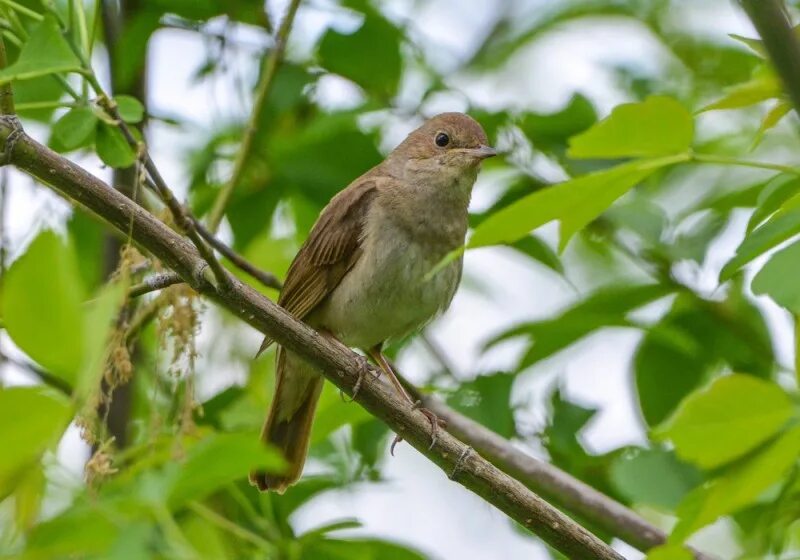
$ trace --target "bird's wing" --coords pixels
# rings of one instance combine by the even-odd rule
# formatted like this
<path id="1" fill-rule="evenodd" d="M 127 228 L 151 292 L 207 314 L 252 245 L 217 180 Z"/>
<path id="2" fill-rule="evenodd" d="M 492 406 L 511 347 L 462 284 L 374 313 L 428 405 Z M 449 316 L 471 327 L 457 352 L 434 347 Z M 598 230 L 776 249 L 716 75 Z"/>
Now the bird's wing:
<path id="1" fill-rule="evenodd" d="M 355 263 L 361 254 L 362 231 L 365 218 L 377 192 L 377 183 L 369 178 L 354 183 L 340 193 L 324 208 L 307 239 L 290 266 L 278 303 L 291 314 L 300 319 L 306 317 L 338 284 Z"/>

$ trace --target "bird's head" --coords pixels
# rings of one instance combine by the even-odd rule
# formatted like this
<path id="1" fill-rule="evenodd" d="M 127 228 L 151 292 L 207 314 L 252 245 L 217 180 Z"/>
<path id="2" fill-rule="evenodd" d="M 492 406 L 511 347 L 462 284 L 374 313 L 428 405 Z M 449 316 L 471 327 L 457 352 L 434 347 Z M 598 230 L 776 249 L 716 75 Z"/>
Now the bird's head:
<path id="1" fill-rule="evenodd" d="M 481 161 L 498 153 L 488 145 L 487 136 L 479 123 L 465 114 L 454 112 L 440 114 L 427 120 L 422 126 L 412 132 L 408 136 L 395 150 L 391 156 L 401 158 L 413 169 L 431 172 L 451 172 L 468 171 L 475 172 Z"/>

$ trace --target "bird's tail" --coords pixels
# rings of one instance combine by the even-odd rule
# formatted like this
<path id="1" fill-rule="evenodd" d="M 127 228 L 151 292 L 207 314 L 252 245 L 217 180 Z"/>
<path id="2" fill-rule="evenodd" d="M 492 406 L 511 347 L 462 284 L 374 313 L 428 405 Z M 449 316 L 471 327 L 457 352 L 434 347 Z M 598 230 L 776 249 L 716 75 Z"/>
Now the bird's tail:
<path id="1" fill-rule="evenodd" d="M 286 471 L 280 474 L 274 474 L 261 471 L 250 472 L 250 482 L 262 491 L 274 491 L 281 494 L 300 478 L 308 450 L 313 418 L 322 387 L 323 379 L 312 366 L 295 355 L 278 348 L 276 364 L 276 388 L 268 417 L 262 431 L 262 441 L 275 447 L 282 453 L 288 464 Z"/>

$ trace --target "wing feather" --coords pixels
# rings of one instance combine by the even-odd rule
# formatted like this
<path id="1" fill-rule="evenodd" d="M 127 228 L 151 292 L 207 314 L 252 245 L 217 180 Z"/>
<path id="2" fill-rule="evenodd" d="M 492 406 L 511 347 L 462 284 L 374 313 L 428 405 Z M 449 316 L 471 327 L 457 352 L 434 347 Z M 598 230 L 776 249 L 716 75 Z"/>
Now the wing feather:
<path id="1" fill-rule="evenodd" d="M 339 283 L 348 270 L 353 266 L 361 253 L 360 247 L 364 220 L 376 193 L 376 182 L 368 180 L 354 183 L 335 197 L 321 213 L 307 240 L 301 248 L 290 267 L 278 303 L 300 320 L 309 314 Z"/>

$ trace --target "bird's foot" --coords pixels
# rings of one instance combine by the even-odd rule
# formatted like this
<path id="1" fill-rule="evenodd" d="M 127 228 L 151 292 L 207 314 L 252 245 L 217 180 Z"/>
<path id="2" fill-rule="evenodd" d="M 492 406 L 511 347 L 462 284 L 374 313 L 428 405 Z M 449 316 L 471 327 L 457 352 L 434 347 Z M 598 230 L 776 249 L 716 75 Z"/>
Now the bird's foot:
<path id="1" fill-rule="evenodd" d="M 422 401 L 417 399 L 412 405 L 412 410 L 419 410 L 429 421 L 431 428 L 431 443 L 427 449 L 431 449 L 435 446 L 438 440 L 438 429 L 446 427 L 446 421 L 440 418 L 430 410 L 422 406 Z M 402 436 L 396 435 L 390 447 L 390 454 L 394 457 L 394 449 L 397 443 L 403 441 Z"/>
<path id="2" fill-rule="evenodd" d="M 365 378 L 368 373 L 372 372 L 376 379 L 380 377 L 380 371 L 374 372 L 370 366 L 368 360 L 363 356 L 357 354 L 357 379 L 352 390 L 352 395 L 349 399 L 344 392 L 340 390 L 340 395 L 343 401 L 347 403 L 353 402 L 356 398 L 359 392 Z"/>

